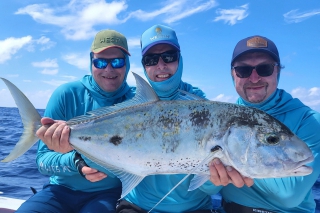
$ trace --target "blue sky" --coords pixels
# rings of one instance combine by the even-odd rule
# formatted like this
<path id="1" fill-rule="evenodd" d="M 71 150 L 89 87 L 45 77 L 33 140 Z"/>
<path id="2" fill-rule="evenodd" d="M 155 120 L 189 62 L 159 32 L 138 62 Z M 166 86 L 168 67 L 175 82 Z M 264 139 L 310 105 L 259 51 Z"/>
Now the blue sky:
<path id="1" fill-rule="evenodd" d="M 141 34 L 148 28 L 155 24 L 162 24 L 170 26 L 176 30 L 184 60 L 183 81 L 190 83 L 201 88 L 211 100 L 234 102 L 238 96 L 234 88 L 230 74 L 230 61 L 232 52 L 235 45 L 240 39 L 254 35 L 266 36 L 275 42 L 279 50 L 282 63 L 286 68 L 282 70 L 279 87 L 301 99 L 305 104 L 320 112 L 320 0 L 289 1 L 267 0 L 237 0 L 233 1 L 211 0 L 175 0 L 161 1 L 139 0 L 116 1 L 106 0 L 58 0 L 54 1 L 44 0 L 12 0 L 0 2 L 0 76 L 8 79 L 18 86 L 37 108 L 45 108 L 50 96 L 57 86 L 67 82 L 76 80 L 89 73 L 89 53 L 94 34 L 103 29 L 114 29 L 124 34 L 128 38 L 131 66 L 131 70 L 143 76 L 139 39 Z M 0 81 L 0 106 L 11 107 L 16 106 L 4 83 Z M 128 78 L 129 85 L 136 85 L 131 73 Z"/>

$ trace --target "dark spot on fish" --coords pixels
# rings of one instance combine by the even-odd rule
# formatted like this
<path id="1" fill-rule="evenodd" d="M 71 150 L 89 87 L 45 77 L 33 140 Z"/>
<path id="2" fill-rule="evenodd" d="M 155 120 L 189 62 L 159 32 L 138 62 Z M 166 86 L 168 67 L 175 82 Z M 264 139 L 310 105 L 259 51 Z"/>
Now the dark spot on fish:
<path id="1" fill-rule="evenodd" d="M 122 142 L 122 137 L 121 137 L 117 135 L 110 138 L 110 143 L 112 143 L 117 146 L 118 145 Z"/>
<path id="2" fill-rule="evenodd" d="M 81 140 L 86 141 L 90 141 L 91 139 L 91 137 L 87 136 L 79 136 L 81 137 L 77 137 Z"/>
<path id="3" fill-rule="evenodd" d="M 202 109 L 201 111 L 197 111 L 193 112 L 189 115 L 190 117 L 190 121 L 192 122 L 192 126 L 196 126 L 205 127 L 209 125 L 211 113 L 206 109 Z"/>

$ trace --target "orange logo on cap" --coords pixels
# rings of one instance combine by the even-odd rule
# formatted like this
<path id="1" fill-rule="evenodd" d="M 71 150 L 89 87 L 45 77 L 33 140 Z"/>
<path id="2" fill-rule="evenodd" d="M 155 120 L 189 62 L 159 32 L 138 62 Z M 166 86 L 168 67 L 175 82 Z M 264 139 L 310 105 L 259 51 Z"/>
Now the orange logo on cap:
<path id="1" fill-rule="evenodd" d="M 161 34 L 162 33 L 162 29 L 159 27 L 158 26 L 155 30 L 157 34 Z"/>
<path id="2" fill-rule="evenodd" d="M 247 41 L 247 47 L 253 47 L 258 48 L 263 47 L 267 47 L 267 40 L 263 39 L 265 38 L 258 37 L 254 37 L 252 38 Z"/>
<path id="3" fill-rule="evenodd" d="M 155 30 L 155 32 L 158 34 L 150 38 L 151 41 L 158 39 L 169 39 L 170 37 L 170 35 L 163 35 L 162 33 L 162 29 L 159 27 L 158 26 Z"/>

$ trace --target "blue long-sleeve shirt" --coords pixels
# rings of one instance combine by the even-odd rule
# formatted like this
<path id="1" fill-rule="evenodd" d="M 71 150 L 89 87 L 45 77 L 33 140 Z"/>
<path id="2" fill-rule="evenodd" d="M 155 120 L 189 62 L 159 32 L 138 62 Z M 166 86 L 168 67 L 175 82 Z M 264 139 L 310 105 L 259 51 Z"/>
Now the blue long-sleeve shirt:
<path id="1" fill-rule="evenodd" d="M 221 196 L 228 202 L 234 202 L 246 206 L 265 209 L 276 212 L 298 213 L 305 212 L 315 212 L 316 205 L 312 193 L 312 187 L 316 181 L 320 173 L 320 158 L 319 154 L 320 150 L 320 113 L 312 110 L 283 90 L 277 89 L 275 93 L 266 101 L 260 104 L 250 104 L 239 97 L 238 104 L 256 107 L 266 112 L 285 124 L 293 132 L 309 146 L 315 158 L 313 162 L 309 164 L 313 169 L 313 173 L 309 175 L 300 177 L 275 178 L 263 179 L 254 179 L 254 186 L 238 188 L 231 184 L 221 188 Z"/>
<path id="2" fill-rule="evenodd" d="M 64 120 L 66 121 L 76 116 L 83 115 L 87 112 L 97 109 L 101 107 L 108 106 L 124 101 L 133 97 L 135 93 L 135 88 L 129 87 L 125 82 L 121 88 L 121 90 L 114 94 L 110 95 L 99 88 L 91 75 L 86 75 L 81 80 L 62 85 L 55 90 L 49 101 L 45 111 L 45 116 L 57 120 Z M 81 176 L 77 170 L 74 161 L 74 157 L 75 151 L 63 154 L 51 150 L 40 140 L 39 142 L 36 162 L 39 170 L 42 174 L 51 176 L 50 179 L 50 183 L 64 186 L 74 190 L 88 191 L 89 192 L 121 187 L 121 181 L 112 174 L 112 173 L 87 159 L 85 159 L 87 163 L 90 167 L 106 173 L 109 177 L 97 182 L 91 182 Z"/>

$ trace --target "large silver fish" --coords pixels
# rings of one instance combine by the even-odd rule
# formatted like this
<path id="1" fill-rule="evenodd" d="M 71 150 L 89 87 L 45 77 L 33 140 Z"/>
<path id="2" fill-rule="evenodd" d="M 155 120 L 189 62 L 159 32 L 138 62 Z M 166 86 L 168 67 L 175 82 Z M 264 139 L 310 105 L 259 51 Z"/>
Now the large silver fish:
<path id="1" fill-rule="evenodd" d="M 188 190 L 196 189 L 209 179 L 208 163 L 215 157 L 219 157 L 225 165 L 231 165 L 243 175 L 252 178 L 269 178 L 308 175 L 313 169 L 304 165 L 313 161 L 313 155 L 307 145 L 294 134 L 283 124 L 271 116 L 260 110 L 234 104 L 204 100 L 194 100 L 160 101 L 151 87 L 139 76 L 134 74 L 137 84 L 137 93 L 134 98 L 114 106 L 102 108 L 72 119 L 67 122 L 71 129 L 70 142 L 77 151 L 93 161 L 103 166 L 115 174 L 122 182 L 122 197 L 131 191 L 144 177 L 154 174 L 195 174 Z M 34 135 L 40 124 L 40 116 L 28 99 L 24 96 L 22 92 L 6 79 L 0 78 L 6 83 L 12 94 L 19 109 L 24 126 L 24 133 L 14 149 L 2 162 L 12 161 L 30 148 L 39 139 Z M 189 99 L 198 99 L 191 94 L 183 93 Z"/>

